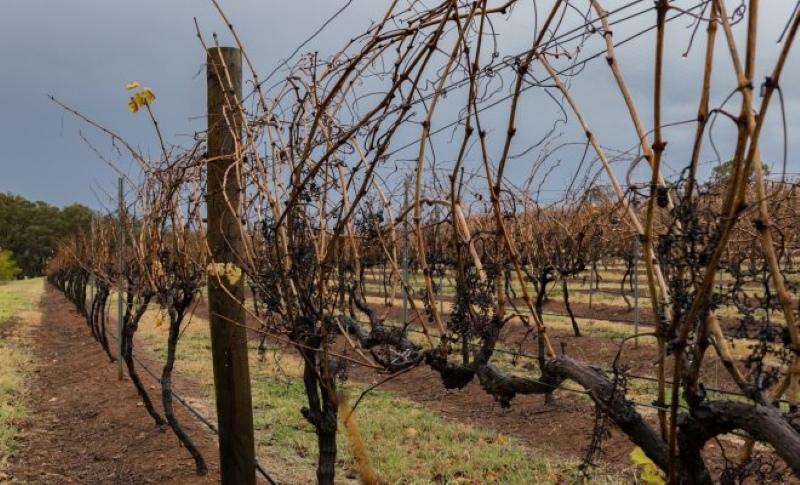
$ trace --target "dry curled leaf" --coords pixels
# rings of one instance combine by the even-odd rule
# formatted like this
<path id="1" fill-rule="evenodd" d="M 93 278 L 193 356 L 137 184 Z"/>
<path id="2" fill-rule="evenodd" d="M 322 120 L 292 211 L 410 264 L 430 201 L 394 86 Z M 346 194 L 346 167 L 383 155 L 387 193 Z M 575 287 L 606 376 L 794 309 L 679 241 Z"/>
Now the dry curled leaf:
<path id="1" fill-rule="evenodd" d="M 636 447 L 631 451 L 630 456 L 631 460 L 640 470 L 640 477 L 643 482 L 649 485 L 662 485 L 666 484 L 663 473 L 645 453 L 640 447 Z"/>

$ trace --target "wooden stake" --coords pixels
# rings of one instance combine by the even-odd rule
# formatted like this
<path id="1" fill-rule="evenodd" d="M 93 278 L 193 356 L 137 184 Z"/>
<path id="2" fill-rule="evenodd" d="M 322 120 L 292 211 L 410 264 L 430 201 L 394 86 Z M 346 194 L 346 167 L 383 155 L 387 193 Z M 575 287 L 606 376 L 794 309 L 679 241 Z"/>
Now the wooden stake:
<path id="1" fill-rule="evenodd" d="M 404 283 L 410 287 L 414 286 L 409 281 L 409 229 L 406 214 L 404 224 L 404 234 L 402 260 L 402 276 Z M 408 325 L 408 301 L 409 297 L 408 292 L 405 288 L 403 292 L 402 308 L 403 324 L 404 326 Z M 409 191 L 411 183 L 411 178 L 407 177 L 404 182 L 404 201 L 403 212 L 405 213 L 409 206 Z"/>
<path id="2" fill-rule="evenodd" d="M 241 254 L 242 243 L 239 228 L 239 201 L 242 191 L 237 155 L 242 128 L 238 102 L 241 98 L 242 66 L 241 50 L 234 48 L 214 48 L 207 50 L 208 170 L 207 190 L 208 244 L 210 251 L 210 268 L 233 268 L 233 271 L 208 271 L 208 299 L 219 437 L 221 483 L 228 485 L 244 485 L 255 484 L 255 457 L 252 407 L 244 307 L 244 282 L 240 271 L 235 271 L 238 264 L 235 254 Z"/>
<path id="3" fill-rule="evenodd" d="M 118 246 L 118 294 L 117 317 L 117 333 L 118 351 L 117 366 L 118 380 L 122 381 L 124 377 L 123 370 L 123 341 L 122 337 L 123 333 L 123 300 L 125 292 L 125 274 L 124 276 L 125 268 L 125 234 L 123 221 L 123 217 L 125 209 L 123 183 L 123 178 L 119 176 L 118 183 L 118 238 L 119 242 Z"/>
<path id="4" fill-rule="evenodd" d="M 634 316 L 635 338 L 635 347 L 639 348 L 639 323 L 640 319 L 639 298 L 639 280 L 638 278 L 639 274 L 638 267 L 639 251 L 640 253 L 639 244 L 640 244 L 638 234 L 634 238 L 634 263 L 633 267 L 634 289 Z"/>

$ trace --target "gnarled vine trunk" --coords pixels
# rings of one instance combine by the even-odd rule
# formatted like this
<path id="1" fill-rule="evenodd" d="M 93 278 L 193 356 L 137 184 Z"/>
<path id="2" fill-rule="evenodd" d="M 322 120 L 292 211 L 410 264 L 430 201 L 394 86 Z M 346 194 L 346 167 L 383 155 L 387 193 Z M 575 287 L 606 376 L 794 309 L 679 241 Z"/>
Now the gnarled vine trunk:
<path id="1" fill-rule="evenodd" d="M 142 301 L 135 305 L 133 294 L 129 290 L 127 299 L 126 310 L 124 317 L 123 340 L 123 356 L 128 372 L 130 378 L 145 408 L 154 421 L 157 426 L 161 427 L 167 424 L 163 417 L 157 412 L 146 388 L 142 382 L 135 365 L 134 354 L 134 335 L 138 328 L 138 324 L 145 312 L 151 298 L 150 296 L 144 296 Z"/>
<path id="2" fill-rule="evenodd" d="M 304 359 L 304 371 L 303 380 L 309 407 L 304 407 L 301 411 L 305 418 L 314 426 L 318 442 L 319 455 L 317 467 L 317 480 L 320 485 L 333 485 L 334 481 L 337 452 L 336 436 L 338 424 L 338 401 L 335 380 L 332 374 L 333 369 L 329 368 L 334 364 L 329 362 L 327 366 L 317 366 L 318 360 L 314 350 L 305 349 L 300 352 Z M 324 371 L 318 374 L 322 367 L 327 367 Z"/>
<path id="3" fill-rule="evenodd" d="M 202 455 L 194 443 L 181 426 L 175 414 L 173 404 L 172 378 L 181 323 L 183 319 L 183 311 L 176 309 L 173 303 L 168 309 L 170 326 L 169 331 L 166 360 L 163 368 L 161 381 L 162 393 L 162 402 L 165 416 L 170 427 L 183 445 L 191 455 L 195 462 L 197 476 L 208 474 L 208 468 Z"/>

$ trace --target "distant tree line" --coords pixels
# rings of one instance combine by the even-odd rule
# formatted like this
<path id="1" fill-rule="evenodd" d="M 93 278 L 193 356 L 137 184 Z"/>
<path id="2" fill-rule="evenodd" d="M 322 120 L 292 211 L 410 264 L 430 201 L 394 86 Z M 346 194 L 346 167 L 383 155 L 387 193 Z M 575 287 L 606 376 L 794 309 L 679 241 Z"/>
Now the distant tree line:
<path id="1" fill-rule="evenodd" d="M 53 206 L 41 201 L 31 201 L 20 196 L 9 193 L 0 193 L 0 259 L 2 268 L 0 280 L 7 279 L 39 276 L 43 274 L 47 263 L 54 253 L 58 241 L 70 235 L 86 231 L 90 226 L 93 213 L 89 208 L 79 204 L 74 204 L 61 208 Z"/>

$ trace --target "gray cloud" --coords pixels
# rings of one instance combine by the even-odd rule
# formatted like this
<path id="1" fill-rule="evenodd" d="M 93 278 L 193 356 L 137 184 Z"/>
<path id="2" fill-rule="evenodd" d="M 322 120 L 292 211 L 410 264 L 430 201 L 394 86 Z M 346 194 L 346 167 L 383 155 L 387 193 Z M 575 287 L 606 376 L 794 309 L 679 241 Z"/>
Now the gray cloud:
<path id="1" fill-rule="evenodd" d="M 197 76 L 205 56 L 195 36 L 194 16 L 205 33 L 219 31 L 223 45 L 232 41 L 210 2 L 191 0 L 147 0 L 134 2 L 91 0 L 64 2 L 48 0 L 4 0 L 0 22 L 0 60 L 0 189 L 59 204 L 76 201 L 98 207 L 100 203 L 91 188 L 112 188 L 115 175 L 80 138 L 79 131 L 107 155 L 113 153 L 108 140 L 64 113 L 45 98 L 50 93 L 155 154 L 155 138 L 146 117 L 127 113 L 124 85 L 133 78 L 154 89 L 158 98 L 154 107 L 163 130 L 174 143 L 204 127 L 204 76 Z M 238 0 L 224 5 L 261 73 L 270 72 L 280 60 L 344 3 L 319 0 L 276 1 Z M 603 145 L 629 149 L 637 141 L 608 68 L 602 58 L 588 64 L 586 71 L 573 82 L 572 89 Z M 695 115 L 705 39 L 701 30 L 688 59 L 680 58 L 686 47 L 688 19 L 682 19 L 668 25 L 666 63 L 665 122 L 690 118 Z M 619 59 L 646 123 L 651 125 L 652 32 L 619 49 Z M 355 0 L 349 9 L 304 49 L 330 55 L 382 13 L 387 3 L 373 0 Z M 531 90 L 523 99 L 524 112 L 514 149 L 519 152 L 549 129 L 559 110 L 543 92 Z M 793 6 L 791 2 L 763 2 L 757 79 L 762 79 L 771 67 L 779 48 L 775 42 Z M 500 46 L 507 53 L 523 51 L 531 42 L 531 1 L 521 3 L 504 22 L 497 22 Z M 790 130 L 800 122 L 800 99 L 791 87 L 800 85 L 800 63 L 796 50 L 786 67 L 783 83 Z M 685 161 L 694 126 L 666 129 L 669 145 L 666 155 L 667 166 L 680 167 Z M 716 55 L 719 61 L 712 92 L 717 103 L 735 87 L 727 51 L 720 36 Z M 782 147 L 780 112 L 774 105 L 764 135 L 764 159 L 779 164 Z M 582 150 L 578 147 L 563 152 L 563 166 L 553 175 L 556 185 L 566 183 Z M 653 13 L 614 29 L 618 40 L 635 32 L 653 21 Z M 503 106 L 486 113 L 486 121 L 501 139 L 507 110 Z M 513 161 L 510 174 L 527 178 L 536 152 Z M 448 108 L 444 104 L 434 123 L 442 125 L 453 119 L 458 101 L 454 95 Z M 563 142 L 582 140 L 570 114 L 570 123 L 561 129 Z M 436 137 L 437 154 L 447 158 L 450 130 Z M 603 49 L 598 37 L 587 44 L 584 55 Z M 789 157 L 800 149 L 800 142 L 789 133 Z M 730 130 L 720 124 L 717 134 L 720 140 L 730 140 Z M 411 127 L 402 133 L 411 141 L 417 130 Z M 789 158 L 790 171 L 800 171 L 796 159 Z M 605 2 L 608 10 L 625 3 L 617 0 Z M 119 165 L 125 170 L 136 170 L 123 158 Z M 708 145 L 703 155 L 708 161 L 714 157 Z M 550 2 L 538 2 L 540 15 Z M 740 38 L 744 29 L 740 24 L 736 31 Z"/>

